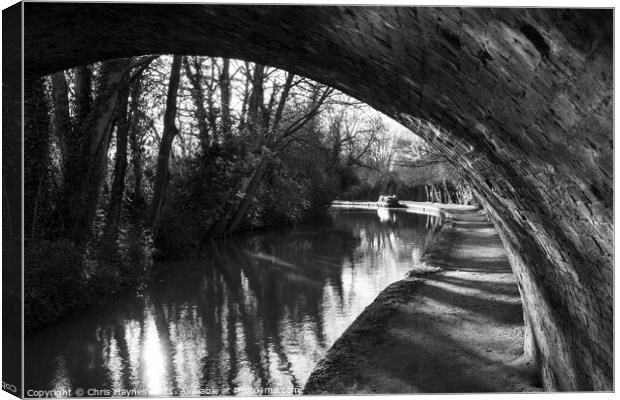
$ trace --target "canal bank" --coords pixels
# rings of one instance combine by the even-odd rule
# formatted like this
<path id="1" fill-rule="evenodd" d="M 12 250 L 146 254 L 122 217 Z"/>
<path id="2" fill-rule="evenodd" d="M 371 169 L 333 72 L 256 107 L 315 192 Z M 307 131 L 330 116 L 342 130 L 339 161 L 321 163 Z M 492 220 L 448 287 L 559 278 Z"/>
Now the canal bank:
<path id="1" fill-rule="evenodd" d="M 541 390 L 535 366 L 523 354 L 523 322 L 519 291 L 499 236 L 482 210 L 467 206 L 417 204 L 406 204 L 444 214 L 445 222 L 440 234 L 425 253 L 422 261 L 430 266 L 442 268 L 439 272 L 431 274 L 410 274 L 409 278 L 393 283 L 377 297 L 334 344 L 312 373 L 304 389 L 305 394 L 330 394 L 397 393 L 514 392 Z"/>

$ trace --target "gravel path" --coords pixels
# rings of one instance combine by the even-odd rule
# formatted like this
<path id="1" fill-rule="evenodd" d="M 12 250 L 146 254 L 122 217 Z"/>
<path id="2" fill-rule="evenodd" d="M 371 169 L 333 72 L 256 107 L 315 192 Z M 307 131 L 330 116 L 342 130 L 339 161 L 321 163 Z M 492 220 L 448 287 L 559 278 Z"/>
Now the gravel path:
<path id="1" fill-rule="evenodd" d="M 428 265 L 442 268 L 440 272 L 431 274 L 417 274 L 413 272 L 409 278 L 392 284 L 364 311 L 333 346 L 311 375 L 304 389 L 305 394 L 437 393 L 541 391 L 539 380 L 532 364 L 523 355 L 523 322 L 519 291 L 499 237 L 484 213 L 471 207 L 441 207 L 448 217 L 441 233 L 422 258 Z"/>

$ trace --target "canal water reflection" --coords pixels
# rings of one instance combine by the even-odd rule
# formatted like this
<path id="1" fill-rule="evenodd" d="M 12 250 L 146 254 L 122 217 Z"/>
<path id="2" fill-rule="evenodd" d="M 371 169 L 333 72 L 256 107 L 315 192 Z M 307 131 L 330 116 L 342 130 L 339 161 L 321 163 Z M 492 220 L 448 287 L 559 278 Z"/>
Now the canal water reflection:
<path id="1" fill-rule="evenodd" d="M 328 218 L 323 221 L 298 226 L 293 230 L 267 232 L 213 243 L 204 259 L 165 263 L 165 273 L 141 293 L 121 296 L 113 303 L 90 311 L 30 335 L 25 340 L 25 390 L 58 390 L 57 395 L 81 388 L 85 395 L 136 394 L 142 396 L 211 394 L 216 391 L 248 395 L 263 389 L 269 394 L 291 393 L 294 388 L 302 388 L 314 367 L 334 342 L 381 290 L 403 277 L 419 257 L 436 221 L 434 217 L 387 210 L 331 210 Z"/>

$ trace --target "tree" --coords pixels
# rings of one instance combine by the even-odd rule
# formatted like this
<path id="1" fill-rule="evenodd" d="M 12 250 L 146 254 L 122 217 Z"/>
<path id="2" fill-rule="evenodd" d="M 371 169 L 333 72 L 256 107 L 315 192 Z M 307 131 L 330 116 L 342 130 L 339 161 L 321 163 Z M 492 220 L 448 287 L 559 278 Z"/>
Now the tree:
<path id="1" fill-rule="evenodd" d="M 49 180 L 48 173 L 50 137 L 49 106 L 42 78 L 26 81 L 24 85 L 25 90 L 24 117 L 24 217 L 25 236 L 33 238 L 37 235 L 37 224 L 39 215 L 44 208 Z"/>
<path id="2" fill-rule="evenodd" d="M 116 150 L 113 180 L 106 218 L 106 222 L 103 241 L 106 248 L 112 248 L 117 238 L 121 208 L 125 184 L 125 177 L 127 166 L 127 146 L 129 126 L 128 106 L 129 90 L 128 85 L 124 85 L 120 91 L 116 122 Z"/>
<path id="3" fill-rule="evenodd" d="M 122 59 L 106 61 L 99 66 L 93 91 L 90 83 L 94 73 L 92 67 L 77 67 L 74 71 L 75 113 L 71 117 L 69 85 L 64 71 L 52 75 L 52 88 L 54 104 L 54 129 L 61 142 L 63 186 L 63 192 L 59 204 L 60 211 L 57 217 L 60 237 L 69 239 L 78 244 L 83 244 L 89 239 L 98 204 L 100 191 L 107 172 L 107 157 L 111 136 L 114 129 L 117 104 L 120 90 L 135 76 L 127 77 L 132 69 L 141 68 L 156 56 L 149 56 L 140 59 L 132 63 L 132 59 Z"/>
<path id="4" fill-rule="evenodd" d="M 133 183 L 130 195 L 133 213 L 134 217 L 139 208 L 145 204 L 144 196 L 142 187 L 143 165 L 143 149 L 142 143 L 144 134 L 141 123 L 142 119 L 146 119 L 142 112 L 141 107 L 140 100 L 142 92 L 142 79 L 137 79 L 131 87 L 131 104 L 129 113 L 131 122 L 130 121 L 129 139 L 131 154 L 131 168 L 133 176 Z"/>
<path id="5" fill-rule="evenodd" d="M 179 86 L 182 56 L 175 55 L 172 62 L 164 118 L 164 128 L 160 144 L 154 185 L 154 191 L 151 206 L 151 228 L 154 235 L 156 234 L 159 224 L 162 206 L 164 201 L 168 180 L 168 176 L 169 172 L 168 165 L 173 141 L 178 132 L 175 122 L 177 107 L 177 94 Z"/>
<path id="6" fill-rule="evenodd" d="M 63 138 L 64 160 L 63 176 L 64 190 L 61 217 L 61 235 L 81 244 L 88 239 L 92 223 L 96 210 L 99 193 L 105 172 L 107 152 L 113 126 L 112 121 L 122 79 L 129 69 L 129 60 L 114 60 L 102 63 L 97 84 L 97 94 L 94 102 L 87 101 L 90 97 L 78 91 L 77 96 L 78 101 L 76 118 L 73 125 L 70 120 L 67 96 L 67 84 L 65 75 L 61 72 L 54 75 L 55 123 L 59 136 Z M 78 85 L 84 93 L 88 90 Z M 82 69 L 80 73 L 87 73 L 87 69 Z M 82 81 L 88 80 L 82 77 Z"/>
<path id="7" fill-rule="evenodd" d="M 122 204 L 125 187 L 125 179 L 127 168 L 127 152 L 129 131 L 131 130 L 134 137 L 137 135 L 136 130 L 138 129 L 137 114 L 137 110 L 139 102 L 140 88 L 140 78 L 144 70 L 151 62 L 152 58 L 144 59 L 144 63 L 131 77 L 125 76 L 119 92 L 119 99 L 116 116 L 116 152 L 113 176 L 113 180 L 106 218 L 106 222 L 103 241 L 106 248 L 114 244 L 117 238 Z M 131 110 L 128 110 L 130 92 L 132 97 Z"/>
<path id="8" fill-rule="evenodd" d="M 183 57 L 183 64 L 186 75 L 191 85 L 191 95 L 193 104 L 195 108 L 195 118 L 198 128 L 200 142 L 203 151 L 210 146 L 210 142 L 209 127 L 208 123 L 209 119 L 208 116 L 213 114 L 212 110 L 207 111 L 205 107 L 205 99 L 202 82 L 203 81 L 202 64 L 200 57 L 195 56 L 193 57 Z M 211 107 L 213 103 L 211 100 L 208 105 Z M 193 65 L 194 71 L 190 65 L 190 60 Z M 213 92 L 210 88 L 209 93 Z"/>
<path id="9" fill-rule="evenodd" d="M 218 236 L 223 234 L 230 235 L 236 232 L 246 214 L 263 178 L 268 171 L 271 162 L 296 139 L 295 135 L 309 122 L 316 117 L 321 107 L 334 90 L 330 88 L 324 88 L 318 85 L 312 88 L 309 100 L 302 104 L 298 104 L 294 112 L 284 122 L 287 102 L 290 98 L 291 90 L 300 83 L 295 83 L 295 75 L 291 73 L 285 73 L 284 82 L 272 82 L 271 94 L 266 105 L 264 87 L 267 75 L 265 67 L 256 63 L 252 74 L 246 74 L 251 77 L 251 84 L 249 88 L 247 111 L 247 121 L 243 128 L 255 139 L 255 150 L 258 154 L 258 160 L 248 181 L 240 191 L 242 195 L 239 203 L 232 205 L 220 221 L 215 232 Z"/>
<path id="10" fill-rule="evenodd" d="M 369 118 L 363 115 L 363 109 L 361 112 L 358 107 L 351 107 L 351 105 L 338 103 L 330 107 L 330 109 L 327 114 L 327 140 L 331 143 L 330 156 L 331 162 L 334 167 L 338 165 L 342 157 L 347 166 L 358 165 L 364 167 L 371 167 L 363 161 L 370 156 L 383 138 L 385 128 L 380 117 L 376 116 Z"/>

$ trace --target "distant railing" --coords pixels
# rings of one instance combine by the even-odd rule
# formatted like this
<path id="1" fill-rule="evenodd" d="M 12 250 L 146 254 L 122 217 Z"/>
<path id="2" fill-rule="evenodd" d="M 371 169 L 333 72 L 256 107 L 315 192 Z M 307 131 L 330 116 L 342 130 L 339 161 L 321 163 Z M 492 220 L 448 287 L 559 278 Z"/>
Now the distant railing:
<path id="1" fill-rule="evenodd" d="M 378 208 L 377 203 L 378 202 L 362 202 L 346 201 L 342 201 L 336 200 L 332 202 L 332 206 L 334 207 L 345 208 Z"/>
<path id="2" fill-rule="evenodd" d="M 400 208 L 392 208 L 395 210 L 401 210 L 405 212 L 428 215 L 439 217 L 443 221 L 445 218 L 445 214 L 439 206 L 433 203 L 408 201 L 401 201 L 400 204 L 406 207 Z M 338 208 L 355 209 L 378 209 L 379 207 L 376 202 L 364 202 L 346 201 L 336 200 L 332 202 L 332 207 Z M 388 207 L 380 207 L 384 209 Z"/>

